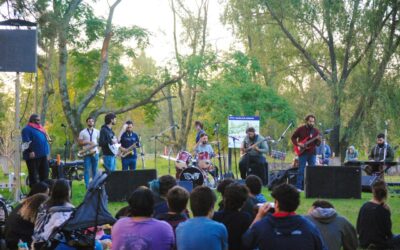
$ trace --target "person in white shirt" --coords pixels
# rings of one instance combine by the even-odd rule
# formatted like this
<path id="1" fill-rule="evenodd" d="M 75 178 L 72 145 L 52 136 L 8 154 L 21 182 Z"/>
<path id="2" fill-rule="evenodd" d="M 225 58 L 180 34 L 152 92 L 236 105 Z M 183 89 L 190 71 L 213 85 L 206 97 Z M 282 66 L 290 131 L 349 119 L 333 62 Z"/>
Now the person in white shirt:
<path id="1" fill-rule="evenodd" d="M 93 117 L 89 117 L 86 119 L 87 127 L 80 132 L 78 142 L 82 149 L 79 153 L 83 156 L 84 164 L 84 176 L 85 186 L 88 187 L 90 175 L 94 178 L 97 172 L 99 156 L 98 143 L 100 132 L 95 127 L 94 129 L 95 121 Z"/>

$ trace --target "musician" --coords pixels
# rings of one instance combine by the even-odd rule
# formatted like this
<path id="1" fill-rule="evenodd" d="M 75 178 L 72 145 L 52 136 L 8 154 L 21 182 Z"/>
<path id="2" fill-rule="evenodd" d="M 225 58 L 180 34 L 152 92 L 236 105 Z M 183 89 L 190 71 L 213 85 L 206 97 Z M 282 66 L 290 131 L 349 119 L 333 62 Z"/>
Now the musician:
<path id="1" fill-rule="evenodd" d="M 104 165 L 108 170 L 113 171 L 116 169 L 116 155 L 111 151 L 110 146 L 117 144 L 117 139 L 114 132 L 113 132 L 112 128 L 116 123 L 116 115 L 113 113 L 108 113 L 105 117 L 105 124 L 101 127 L 99 141 L 99 146 L 102 148 Z"/>
<path id="2" fill-rule="evenodd" d="M 129 150 L 130 152 L 129 154 L 124 157 L 121 156 L 122 166 L 122 170 L 136 170 L 137 155 L 136 151 L 136 147 L 140 147 L 139 136 L 135 133 L 133 131 L 133 122 L 129 120 L 126 123 L 126 128 L 125 132 L 121 135 L 121 139 L 120 140 L 121 146 L 120 148 L 122 153 L 127 153 L 127 149 L 132 146 L 135 145 L 133 149 Z"/>
<path id="3" fill-rule="evenodd" d="M 268 152 L 268 146 L 264 138 L 260 135 L 256 133 L 254 127 L 249 127 L 245 130 L 247 135 L 241 145 L 240 149 L 242 157 L 240 160 L 239 165 L 240 174 L 242 179 L 246 179 L 249 168 L 251 163 L 255 165 L 257 169 L 254 169 L 253 173 L 259 176 L 263 180 L 263 184 L 266 184 L 267 180 L 266 179 L 266 171 L 268 171 L 268 164 L 265 157 L 262 155 Z"/>
<path id="4" fill-rule="evenodd" d="M 214 152 L 212 147 L 208 142 L 208 135 L 204 133 L 202 133 L 198 142 L 195 146 L 194 149 L 196 155 L 203 152 L 207 152 L 208 153 L 210 157 L 212 157 L 214 156 Z"/>
<path id="5" fill-rule="evenodd" d="M 196 134 L 196 138 L 195 140 L 196 144 L 198 143 L 200 139 L 200 135 L 203 134 L 205 134 L 205 131 L 203 129 L 203 123 L 202 123 L 199 121 L 195 121 L 194 126 L 195 124 L 195 128 L 197 132 Z"/>
<path id="6" fill-rule="evenodd" d="M 78 144 L 81 145 L 85 155 L 83 159 L 84 161 L 84 179 L 86 188 L 88 187 L 90 176 L 91 174 L 92 179 L 96 176 L 98 165 L 99 151 L 97 146 L 100 134 L 100 131 L 94 128 L 95 123 L 95 119 L 92 117 L 88 117 L 86 120 L 87 127 L 80 132 L 78 140 Z M 86 148 L 88 151 L 84 151 Z"/>
<path id="7" fill-rule="evenodd" d="M 320 146 L 321 140 L 319 139 L 320 131 L 314 127 L 316 119 L 314 115 L 310 114 L 305 117 L 305 125 L 299 127 L 293 134 L 291 138 L 292 143 L 297 147 L 304 148 L 304 144 L 311 139 L 315 140 L 308 144 L 304 152 L 299 155 L 299 166 L 298 171 L 297 182 L 296 186 L 299 190 L 303 190 L 304 172 L 305 167 L 308 162 L 308 166 L 316 166 L 316 146 Z"/>
<path id="8" fill-rule="evenodd" d="M 29 119 L 28 124 L 23 128 L 21 132 L 23 145 L 30 145 L 23 152 L 23 158 L 26 162 L 28 170 L 29 183 L 30 187 L 37 183 L 42 181 L 48 179 L 49 172 L 49 168 L 48 159 L 50 152 L 50 148 L 49 143 L 50 139 L 44 127 L 40 123 L 40 117 L 36 114 L 32 114 Z"/>
<path id="9" fill-rule="evenodd" d="M 379 133 L 381 134 L 378 134 L 376 140 L 377 144 L 370 150 L 369 157 L 368 155 L 369 160 L 381 162 L 389 162 L 393 161 L 394 157 L 394 152 L 392 148 L 385 140 L 385 136 L 383 133 Z"/>

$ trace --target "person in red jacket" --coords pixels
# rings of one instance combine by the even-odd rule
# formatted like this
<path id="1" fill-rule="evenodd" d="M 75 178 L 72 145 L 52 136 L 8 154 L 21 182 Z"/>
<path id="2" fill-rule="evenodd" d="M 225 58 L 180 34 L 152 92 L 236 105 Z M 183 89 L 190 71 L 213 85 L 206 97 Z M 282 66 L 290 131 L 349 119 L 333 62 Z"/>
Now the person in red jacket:
<path id="1" fill-rule="evenodd" d="M 308 162 L 308 166 L 316 166 L 316 146 L 320 145 L 321 142 L 320 137 L 320 133 L 318 129 L 314 127 L 316 119 L 314 115 L 310 114 L 305 117 L 305 125 L 302 126 L 296 129 L 291 138 L 291 140 L 295 147 L 295 150 L 299 157 L 299 164 L 297 180 L 296 186 L 299 190 L 303 190 L 304 172 L 305 167 Z"/>

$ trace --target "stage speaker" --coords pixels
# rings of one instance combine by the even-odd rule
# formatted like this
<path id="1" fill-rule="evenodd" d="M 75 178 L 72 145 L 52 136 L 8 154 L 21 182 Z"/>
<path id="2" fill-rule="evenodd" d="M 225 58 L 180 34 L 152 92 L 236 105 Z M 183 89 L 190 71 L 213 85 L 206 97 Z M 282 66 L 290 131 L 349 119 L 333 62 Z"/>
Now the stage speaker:
<path id="1" fill-rule="evenodd" d="M 111 173 L 107 179 L 105 186 L 109 201 L 126 201 L 135 189 L 140 186 L 148 186 L 148 182 L 149 182 L 157 178 L 157 173 L 155 169 L 148 169 L 144 170 L 139 170 L 119 171 L 115 171 L 111 172 Z"/>
<path id="2" fill-rule="evenodd" d="M 37 43 L 37 37 L 36 28 L 31 30 L 0 30 L 0 71 L 9 72 L 36 72 L 37 52 L 36 53 Z"/>
<path id="3" fill-rule="evenodd" d="M 316 167 L 306 167 L 305 172 L 305 194 L 306 198 L 354 198 L 361 199 L 361 168 L 359 167 L 326 166 Z"/>
<path id="4" fill-rule="evenodd" d="M 367 192 L 372 192 L 372 186 L 375 182 L 379 180 L 379 176 L 375 175 L 371 176 L 362 176 L 362 180 L 361 184 L 362 188 L 362 191 Z"/>

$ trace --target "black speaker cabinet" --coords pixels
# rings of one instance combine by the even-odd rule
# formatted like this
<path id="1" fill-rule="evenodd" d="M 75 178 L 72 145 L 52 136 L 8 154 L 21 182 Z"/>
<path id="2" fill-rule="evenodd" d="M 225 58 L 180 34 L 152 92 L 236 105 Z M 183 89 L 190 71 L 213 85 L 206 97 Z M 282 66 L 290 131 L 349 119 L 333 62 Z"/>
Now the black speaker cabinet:
<path id="1" fill-rule="evenodd" d="M 36 72 L 37 52 L 36 53 L 37 41 L 36 29 L 28 30 L 0 30 L 0 71 L 9 72 Z"/>
<path id="2" fill-rule="evenodd" d="M 352 198 L 361 199 L 361 168 L 359 167 L 326 166 L 317 166 L 315 167 L 306 167 L 305 172 L 305 194 L 306 198 Z"/>
<path id="3" fill-rule="evenodd" d="M 144 170 L 140 170 L 118 171 L 113 171 L 108 178 L 105 185 L 106 191 L 109 201 L 126 201 L 135 189 L 140 186 L 148 186 L 148 182 L 157 178 L 157 173 L 155 169 L 148 169 Z"/>

